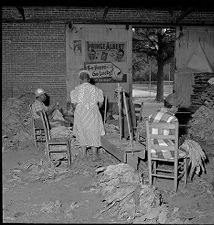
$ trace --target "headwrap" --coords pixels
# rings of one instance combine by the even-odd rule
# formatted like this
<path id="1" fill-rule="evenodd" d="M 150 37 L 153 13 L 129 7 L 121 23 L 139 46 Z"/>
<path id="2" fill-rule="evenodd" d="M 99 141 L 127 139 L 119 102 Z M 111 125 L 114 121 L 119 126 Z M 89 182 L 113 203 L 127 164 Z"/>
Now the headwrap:
<path id="1" fill-rule="evenodd" d="M 81 70 L 78 75 L 79 75 L 80 78 L 81 73 L 87 73 L 90 77 L 90 74 L 88 70 Z"/>
<path id="2" fill-rule="evenodd" d="M 35 92 L 35 96 L 38 97 L 43 94 L 45 94 L 45 93 L 44 89 L 40 88 L 38 88 Z"/>

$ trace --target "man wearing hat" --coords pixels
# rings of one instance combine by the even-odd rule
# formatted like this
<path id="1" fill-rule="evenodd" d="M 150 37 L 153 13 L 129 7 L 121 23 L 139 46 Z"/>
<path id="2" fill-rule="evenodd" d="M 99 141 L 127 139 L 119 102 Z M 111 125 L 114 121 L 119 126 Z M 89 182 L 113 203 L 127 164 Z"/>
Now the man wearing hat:
<path id="1" fill-rule="evenodd" d="M 33 116 L 35 120 L 35 126 L 39 128 L 43 128 L 43 126 L 42 121 L 40 117 L 39 112 L 43 110 L 46 112 L 51 126 L 64 125 L 65 125 L 65 119 L 64 119 L 62 114 L 59 110 L 59 108 L 58 104 L 53 105 L 55 106 L 49 107 L 45 106 L 44 101 L 45 103 L 46 97 L 47 99 L 44 89 L 40 88 L 38 88 L 35 92 L 36 99 L 32 105 L 32 110 Z"/>

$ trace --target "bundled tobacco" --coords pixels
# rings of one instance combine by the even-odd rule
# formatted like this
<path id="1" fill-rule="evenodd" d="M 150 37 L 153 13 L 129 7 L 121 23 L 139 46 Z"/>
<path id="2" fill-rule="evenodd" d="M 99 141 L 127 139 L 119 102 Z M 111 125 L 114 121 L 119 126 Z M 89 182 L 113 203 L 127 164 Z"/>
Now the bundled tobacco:
<path id="1" fill-rule="evenodd" d="M 74 135 L 72 129 L 69 127 L 61 126 L 57 126 L 59 127 L 55 127 L 51 128 L 50 133 L 51 137 L 54 138 L 74 138 Z"/>
<path id="2" fill-rule="evenodd" d="M 11 149 L 16 149 L 20 147 L 24 147 L 29 145 L 33 139 L 32 138 L 33 133 L 32 132 L 31 121 L 29 107 L 29 103 L 34 101 L 34 94 L 32 93 L 25 93 L 27 94 L 21 96 L 18 98 L 10 98 L 6 101 L 2 103 L 2 147 L 3 151 L 5 151 Z"/>
<path id="3" fill-rule="evenodd" d="M 119 132 L 119 127 L 113 124 L 107 123 L 105 125 L 105 129 L 106 133 L 111 134 L 118 134 Z"/>
<path id="4" fill-rule="evenodd" d="M 46 159 L 38 159 L 40 160 L 31 159 L 27 161 L 22 163 L 16 168 L 10 170 L 9 174 L 6 175 L 7 180 L 5 186 L 9 188 L 9 187 L 25 183 L 25 184 L 39 181 L 41 182 L 45 182 L 49 180 L 59 180 L 64 178 L 64 174 L 68 172 L 68 168 L 56 168 L 53 163 Z"/>
<path id="5" fill-rule="evenodd" d="M 146 117 L 143 117 L 141 122 L 138 123 L 137 127 L 136 134 L 139 138 L 139 141 L 145 142 L 146 138 L 146 120 L 149 118 L 145 116 Z"/>
<path id="6" fill-rule="evenodd" d="M 121 163 L 115 165 L 110 165 L 106 167 L 97 168 L 96 172 L 100 174 L 98 185 L 103 195 L 104 209 L 99 212 L 98 216 L 106 212 L 112 215 L 125 220 L 132 223 L 165 223 L 170 221 L 169 214 L 167 206 L 162 203 L 162 198 L 160 193 L 158 190 L 143 183 L 139 174 L 132 167 L 127 164 Z"/>
<path id="7" fill-rule="evenodd" d="M 202 92 L 201 99 L 204 105 L 205 105 L 209 108 L 212 108 L 214 105 L 214 84 L 210 85 Z"/>
<path id="8" fill-rule="evenodd" d="M 201 172 L 205 172 L 205 168 L 204 164 L 206 159 L 206 156 L 200 145 L 195 141 L 194 140 L 186 139 L 182 145 L 179 147 L 182 148 L 187 152 L 188 152 L 190 160 L 189 164 L 191 165 L 190 176 L 190 178 L 191 180 L 195 171 L 198 176 Z"/>
<path id="9" fill-rule="evenodd" d="M 211 145 L 209 144 L 214 144 L 214 81 L 213 83 L 214 77 L 213 77 L 207 81 L 207 86 L 200 94 L 200 99 L 202 103 L 201 105 L 195 112 L 192 116 L 193 117 L 190 121 L 189 123 L 190 127 L 188 130 L 188 137 L 197 141 L 203 141 L 207 143 L 205 144 Z"/>
<path id="10" fill-rule="evenodd" d="M 203 103 L 203 99 L 202 101 L 201 96 L 202 94 L 209 85 L 208 80 L 214 77 L 214 73 L 196 73 L 198 74 L 194 74 L 194 82 L 195 84 L 193 86 L 193 94 L 191 96 L 191 107 L 190 105 L 191 111 L 195 112 Z"/>
<path id="11" fill-rule="evenodd" d="M 190 120 L 189 124 L 190 128 L 188 130 L 188 136 L 192 139 L 199 141 L 203 141 L 207 144 L 210 145 L 214 144 L 214 105 L 212 108 L 208 108 L 208 107 L 203 105 L 191 116 L 194 117 Z"/>

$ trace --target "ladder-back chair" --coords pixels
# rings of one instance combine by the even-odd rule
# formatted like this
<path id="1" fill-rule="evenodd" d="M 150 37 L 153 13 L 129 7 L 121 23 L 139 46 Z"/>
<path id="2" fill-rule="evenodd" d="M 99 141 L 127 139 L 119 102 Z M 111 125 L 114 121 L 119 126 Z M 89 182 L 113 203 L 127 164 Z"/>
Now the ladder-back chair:
<path id="1" fill-rule="evenodd" d="M 159 178 L 174 179 L 174 191 L 176 192 L 178 187 L 178 183 L 180 179 L 184 176 L 184 181 L 186 186 L 187 180 L 187 153 L 183 151 L 179 150 L 178 143 L 178 131 L 179 127 L 177 119 L 172 115 L 165 116 L 163 113 L 162 118 L 168 120 L 166 121 L 161 120 L 161 112 L 159 111 L 157 115 L 158 119 L 154 119 L 151 115 L 146 122 L 147 147 L 148 159 L 149 179 L 150 185 L 153 185 L 153 179 Z M 164 168 L 158 165 L 164 163 L 173 165 L 171 167 Z"/>
<path id="2" fill-rule="evenodd" d="M 139 103 L 133 103 L 135 116 L 135 126 L 133 127 L 135 139 L 138 141 L 140 141 L 140 138 L 139 129 L 138 129 L 141 122 L 142 122 L 143 114 L 143 102 Z"/>
<path id="3" fill-rule="evenodd" d="M 33 114 L 32 108 L 32 104 L 30 104 L 29 107 L 29 109 L 31 117 L 31 123 L 33 134 L 34 144 L 37 149 L 38 145 L 38 142 L 43 142 L 43 144 L 46 140 L 45 136 L 45 132 L 43 128 L 39 127 L 36 126 L 35 121 Z M 42 122 L 42 119 L 41 120 Z"/>
<path id="4" fill-rule="evenodd" d="M 134 106 L 135 115 L 136 119 L 136 125 L 140 124 L 138 123 L 142 121 L 143 115 L 143 102 L 140 103 L 135 103 L 133 104 Z"/>
<path id="5" fill-rule="evenodd" d="M 72 160 L 71 154 L 70 139 L 66 137 L 64 138 L 65 137 L 56 138 L 52 138 L 50 134 L 50 125 L 48 121 L 47 116 L 45 112 L 46 111 L 41 111 L 40 113 L 43 123 L 45 129 L 46 145 L 46 154 L 49 160 L 53 160 L 51 158 L 51 154 L 54 153 L 67 153 L 67 157 L 68 158 L 64 159 L 68 161 L 68 166 L 71 166 Z M 65 146 L 66 148 L 62 150 L 63 149 L 55 150 L 57 149 L 52 149 L 50 148 L 54 146 Z"/>

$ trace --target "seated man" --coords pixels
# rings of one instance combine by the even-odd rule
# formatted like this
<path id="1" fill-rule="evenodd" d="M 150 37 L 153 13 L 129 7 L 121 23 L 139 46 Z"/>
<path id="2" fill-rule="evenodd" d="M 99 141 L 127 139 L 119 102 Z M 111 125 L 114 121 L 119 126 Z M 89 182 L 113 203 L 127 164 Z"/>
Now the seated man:
<path id="1" fill-rule="evenodd" d="M 65 120 L 71 122 L 69 123 L 73 125 L 74 121 L 74 113 L 75 107 L 73 106 L 73 102 L 72 104 L 69 100 L 66 105 L 66 109 L 64 110 L 63 111 L 64 118 Z"/>
<path id="2" fill-rule="evenodd" d="M 173 107 L 173 106 L 176 107 L 180 107 L 178 106 L 182 105 L 182 99 L 180 98 L 179 97 L 178 93 L 173 90 L 173 93 L 172 93 L 167 96 L 166 97 L 164 100 L 164 106 L 168 108 Z"/>
<path id="3" fill-rule="evenodd" d="M 161 122 L 172 123 L 172 124 L 178 122 L 178 120 L 175 115 L 176 111 L 177 111 L 177 107 L 173 106 L 166 106 L 159 109 L 154 113 L 150 115 L 148 119 L 150 122 L 154 122 L 161 123 Z M 172 135 L 174 135 L 175 130 L 167 129 L 163 129 L 163 130 L 156 128 L 152 128 L 152 134 Z M 154 140 L 154 144 L 156 142 L 161 146 L 172 146 L 174 145 L 174 141 L 165 139 L 166 140 Z M 158 152 L 162 154 L 164 158 L 172 157 L 171 152 L 165 151 L 166 150 L 161 150 Z M 182 149 L 179 148 L 179 155 L 180 157 L 184 157 L 186 154 L 186 152 Z M 154 150 L 153 150 L 150 152 L 154 155 L 156 155 L 158 153 Z"/>
<path id="4" fill-rule="evenodd" d="M 59 108 L 58 104 L 55 105 L 51 107 L 47 107 L 44 103 L 46 99 L 46 95 L 45 91 L 41 88 L 38 88 L 35 92 L 36 99 L 32 105 L 32 110 L 33 116 L 35 120 L 35 126 L 38 128 L 43 128 L 43 124 L 41 119 L 40 116 L 39 112 L 43 110 L 46 112 L 49 120 L 50 126 L 52 127 L 61 125 L 62 126 L 66 126 L 66 122 L 62 114 L 59 110 Z"/>

